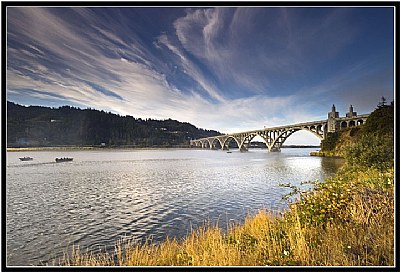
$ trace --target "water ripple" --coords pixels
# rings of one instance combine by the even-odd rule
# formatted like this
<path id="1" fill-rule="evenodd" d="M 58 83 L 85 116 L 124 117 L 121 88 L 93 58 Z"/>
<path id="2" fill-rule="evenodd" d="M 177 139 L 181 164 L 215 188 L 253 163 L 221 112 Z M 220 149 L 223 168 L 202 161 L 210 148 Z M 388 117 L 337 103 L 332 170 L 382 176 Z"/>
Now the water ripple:
<path id="1" fill-rule="evenodd" d="M 94 250 L 114 249 L 114 243 L 123 236 L 132 236 L 142 240 L 151 235 L 154 242 L 160 242 L 168 236 L 180 238 L 187 234 L 190 228 L 196 228 L 208 222 L 224 227 L 233 221 L 242 222 L 247 214 L 262 208 L 280 209 L 286 205 L 279 199 L 286 192 L 277 185 L 282 182 L 290 182 L 299 185 L 301 181 L 312 179 L 322 179 L 334 173 L 337 168 L 336 162 L 309 157 L 306 149 L 298 151 L 291 149 L 289 153 L 274 154 L 258 151 L 252 151 L 247 153 L 233 152 L 229 155 L 224 152 L 200 150 L 103 151 L 33 152 L 7 154 L 6 218 L 7 248 L 7 265 L 36 265 L 61 256 L 73 245 L 79 244 L 82 249 L 87 248 Z M 74 162 L 62 164 L 53 163 L 55 157 L 74 157 Z M 35 163 L 22 164 L 17 158 L 21 156 L 30 156 L 35 158 Z"/>

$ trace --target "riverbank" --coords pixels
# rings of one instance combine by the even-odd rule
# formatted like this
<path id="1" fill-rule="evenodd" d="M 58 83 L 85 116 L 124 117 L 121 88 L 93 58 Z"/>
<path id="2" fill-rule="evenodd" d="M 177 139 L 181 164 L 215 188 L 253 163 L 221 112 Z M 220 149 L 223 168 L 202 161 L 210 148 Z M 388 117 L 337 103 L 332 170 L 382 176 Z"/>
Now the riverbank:
<path id="1" fill-rule="evenodd" d="M 84 151 L 91 150 L 151 150 L 174 149 L 194 149 L 195 147 L 180 145 L 182 146 L 169 146 L 149 147 L 145 147 L 123 146 L 107 147 L 93 146 L 63 146 L 41 147 L 7 147 L 7 152 L 34 151 L 73 151 L 86 150 Z M 281 148 L 309 148 L 311 147 L 305 146 L 285 146 Z M 250 149 L 264 149 L 268 152 L 267 148 L 253 147 Z M 310 153 L 318 153 L 318 151 L 309 153 L 312 156 L 317 156 Z M 198 149 L 200 148 L 195 148 Z"/>
<path id="2" fill-rule="evenodd" d="M 8 147 L 7 152 L 33 151 L 77 151 L 81 150 L 85 151 L 92 150 L 150 150 L 171 149 L 190 149 L 190 147 L 186 146 L 156 147 L 137 147 L 127 146 L 109 147 L 87 146 L 59 146 L 55 147 Z"/>
<path id="3" fill-rule="evenodd" d="M 327 156 L 323 153 L 325 152 L 320 151 L 312 151 L 314 152 L 310 152 L 310 156 L 324 157 Z"/>
<path id="4" fill-rule="evenodd" d="M 319 150 L 321 151 L 316 151 L 310 152 L 310 156 L 325 157 L 340 158 L 344 158 L 341 156 L 339 156 L 334 153 L 335 152 L 327 151 L 323 151 Z"/>
<path id="5" fill-rule="evenodd" d="M 126 239 L 117 241 L 114 254 L 108 253 L 96 254 L 76 247 L 57 264 L 63 265 L 96 266 L 267 266 L 394 266 L 394 167 L 382 171 L 374 168 L 344 166 L 337 175 L 322 182 L 315 182 L 312 191 L 302 192 L 297 200 L 291 204 L 288 210 L 280 214 L 261 210 L 257 214 L 248 216 L 243 225 L 232 225 L 226 233 L 217 226 L 206 225 L 190 232 L 183 240 L 169 239 L 160 244 L 154 244 L 149 240 L 143 244 L 135 243 L 133 239 Z"/>

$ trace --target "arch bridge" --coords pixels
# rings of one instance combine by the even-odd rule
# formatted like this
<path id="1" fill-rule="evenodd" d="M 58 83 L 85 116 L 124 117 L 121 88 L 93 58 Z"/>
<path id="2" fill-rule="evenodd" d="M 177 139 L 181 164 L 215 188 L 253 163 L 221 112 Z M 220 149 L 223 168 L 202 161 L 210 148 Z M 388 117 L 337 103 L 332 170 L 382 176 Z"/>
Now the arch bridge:
<path id="1" fill-rule="evenodd" d="M 334 132 L 349 127 L 353 127 L 361 125 L 365 123 L 369 115 L 370 114 L 357 115 L 350 106 L 350 112 L 346 114 L 346 117 L 339 118 L 338 112 L 335 111 L 334 105 L 332 108 L 332 112 L 328 113 L 328 119 L 324 120 L 302 123 L 291 125 L 275 127 L 229 134 L 191 140 L 189 145 L 196 147 L 203 148 L 229 150 L 229 144 L 232 140 L 235 141 L 240 151 L 247 151 L 253 138 L 259 135 L 265 142 L 269 152 L 280 151 L 283 144 L 293 133 L 302 130 L 308 131 L 316 136 L 321 140 L 325 139 L 328 132 Z"/>

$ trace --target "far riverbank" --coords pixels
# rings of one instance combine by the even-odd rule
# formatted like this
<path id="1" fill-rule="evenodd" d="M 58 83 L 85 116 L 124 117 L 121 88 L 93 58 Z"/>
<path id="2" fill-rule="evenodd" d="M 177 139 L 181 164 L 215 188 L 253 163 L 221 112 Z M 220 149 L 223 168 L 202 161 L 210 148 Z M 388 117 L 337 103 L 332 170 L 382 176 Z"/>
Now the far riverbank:
<path id="1" fill-rule="evenodd" d="M 159 146 L 147 147 L 125 146 L 114 146 L 116 147 L 110 146 L 106 147 L 96 146 L 60 146 L 38 147 L 7 147 L 7 152 L 31 151 L 77 151 L 82 150 L 86 151 L 91 150 L 145 150 L 180 149 L 193 149 L 194 147 L 183 145 L 178 146 Z M 318 146 L 313 146 L 292 145 L 288 146 L 284 146 L 281 148 L 318 148 Z M 266 149 L 268 148 L 255 147 L 251 147 L 251 149 Z M 318 152 L 310 152 L 313 153 L 319 153 Z"/>
<path id="2" fill-rule="evenodd" d="M 106 147 L 86 146 L 58 146 L 54 147 L 8 147 L 7 152 L 33 151 L 76 151 L 83 150 L 81 151 L 96 150 L 148 150 L 173 149 L 190 149 L 190 147 L 186 146 L 161 147 L 134 147 L 130 146 L 110 147 Z"/>

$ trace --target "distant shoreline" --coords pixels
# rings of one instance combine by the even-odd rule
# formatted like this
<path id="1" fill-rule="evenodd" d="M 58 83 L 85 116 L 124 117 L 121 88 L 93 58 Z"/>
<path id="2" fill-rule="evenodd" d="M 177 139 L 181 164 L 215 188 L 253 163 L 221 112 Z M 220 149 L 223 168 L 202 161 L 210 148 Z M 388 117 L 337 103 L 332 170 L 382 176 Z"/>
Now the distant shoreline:
<path id="1" fill-rule="evenodd" d="M 7 152 L 33 151 L 57 151 L 61 150 L 68 151 L 77 151 L 98 150 L 120 150 L 124 149 L 137 150 L 144 150 L 165 149 L 190 149 L 190 147 L 175 146 L 173 147 L 137 147 L 127 146 L 111 147 L 107 147 L 85 146 L 57 146 L 55 147 L 7 147 Z"/>
<path id="2" fill-rule="evenodd" d="M 312 145 L 286 145 L 286 146 L 284 145 L 280 148 L 320 148 L 320 146 Z"/>
<path id="3" fill-rule="evenodd" d="M 88 146 L 53 146 L 49 147 L 7 147 L 7 152 L 11 152 L 34 151 L 58 151 L 62 150 L 67 151 L 72 151 L 103 150 L 120 150 L 124 149 L 135 150 L 144 150 L 167 149 L 192 149 L 191 147 L 187 146 L 174 146 L 166 147 L 168 146 L 148 147 L 144 147 L 122 146 L 110 147 Z M 290 145 L 288 146 L 284 146 L 281 148 L 321 148 L 318 146 Z M 251 149 L 258 149 L 263 147 L 251 147 Z M 199 148 L 192 148 L 197 149 Z"/>

